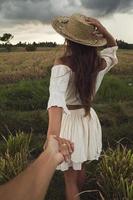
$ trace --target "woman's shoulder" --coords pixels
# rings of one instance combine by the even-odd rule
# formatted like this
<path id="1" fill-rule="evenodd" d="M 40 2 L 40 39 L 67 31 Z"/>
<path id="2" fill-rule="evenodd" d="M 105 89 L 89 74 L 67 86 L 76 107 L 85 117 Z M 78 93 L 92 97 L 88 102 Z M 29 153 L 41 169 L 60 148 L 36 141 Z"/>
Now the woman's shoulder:
<path id="1" fill-rule="evenodd" d="M 57 68 L 57 67 L 65 69 L 68 69 L 69 71 L 73 69 L 72 68 L 70 64 L 69 59 L 64 58 L 60 57 L 59 57 L 55 58 L 55 59 L 54 63 L 53 68 Z"/>
<path id="2" fill-rule="evenodd" d="M 57 65 L 60 64 L 58 65 L 63 64 L 62 58 L 60 57 L 56 57 L 54 61 L 54 65 Z"/>

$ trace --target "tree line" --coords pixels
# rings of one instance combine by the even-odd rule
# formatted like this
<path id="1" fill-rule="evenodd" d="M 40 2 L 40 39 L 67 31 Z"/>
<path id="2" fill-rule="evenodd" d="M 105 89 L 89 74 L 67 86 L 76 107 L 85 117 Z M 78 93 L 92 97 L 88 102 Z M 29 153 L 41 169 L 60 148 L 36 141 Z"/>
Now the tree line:
<path id="1" fill-rule="evenodd" d="M 116 40 L 117 42 L 118 47 L 121 49 L 133 49 L 133 44 L 128 44 L 130 43 L 125 42 L 122 40 Z"/>
<path id="2" fill-rule="evenodd" d="M 25 43 L 27 42 L 22 43 L 21 41 L 16 44 L 11 44 L 11 40 L 14 36 L 12 34 L 8 33 L 4 33 L 3 36 L 0 36 L 0 48 L 2 48 L 6 49 L 9 53 L 12 49 L 12 47 L 20 47 L 25 48 L 26 51 L 34 51 L 39 47 L 56 47 L 57 45 L 57 43 L 55 42 L 43 42 L 35 43 L 37 42 L 29 43 Z"/>
<path id="3" fill-rule="evenodd" d="M 27 42 L 22 43 L 21 41 L 16 44 L 11 44 L 11 40 L 14 36 L 12 34 L 8 33 L 4 33 L 3 36 L 0 36 L 0 48 L 5 48 L 9 53 L 12 49 L 12 47 L 20 47 L 25 48 L 26 51 L 33 51 L 37 50 L 38 47 L 56 47 L 57 45 L 57 43 L 55 42 L 43 42 L 35 43 L 37 42 L 29 43 L 25 43 Z M 133 44 L 128 44 L 130 43 L 125 42 L 122 40 L 116 40 L 119 48 L 122 49 L 133 49 Z"/>

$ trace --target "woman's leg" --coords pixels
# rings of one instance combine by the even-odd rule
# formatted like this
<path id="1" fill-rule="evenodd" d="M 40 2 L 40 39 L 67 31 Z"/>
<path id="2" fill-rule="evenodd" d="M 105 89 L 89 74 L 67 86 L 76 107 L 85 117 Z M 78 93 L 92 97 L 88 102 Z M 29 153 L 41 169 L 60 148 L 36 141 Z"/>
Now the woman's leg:
<path id="1" fill-rule="evenodd" d="M 87 177 L 85 169 L 85 161 L 82 165 L 82 169 L 80 170 L 78 170 L 78 175 L 77 179 L 78 183 L 79 192 L 81 192 L 85 183 L 87 179 Z"/>
<path id="2" fill-rule="evenodd" d="M 77 180 L 78 174 L 78 170 L 73 170 L 71 166 L 67 171 L 64 171 L 65 184 L 66 188 L 65 187 L 66 191 L 66 200 L 80 200 L 80 197 L 79 196 L 75 197 L 74 196 L 78 193 L 79 193 L 78 185 Z"/>

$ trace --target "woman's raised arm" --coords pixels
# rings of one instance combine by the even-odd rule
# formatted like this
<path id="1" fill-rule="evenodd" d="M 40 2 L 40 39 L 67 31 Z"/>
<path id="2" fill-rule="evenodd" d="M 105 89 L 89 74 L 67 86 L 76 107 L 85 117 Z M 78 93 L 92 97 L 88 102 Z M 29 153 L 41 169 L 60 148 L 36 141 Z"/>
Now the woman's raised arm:
<path id="1" fill-rule="evenodd" d="M 93 25 L 98 28 L 96 29 L 98 30 L 94 31 L 94 35 L 95 33 L 97 37 L 102 37 L 106 38 L 107 42 L 107 45 L 108 47 L 117 46 L 117 43 L 113 36 L 109 33 L 107 29 L 101 24 L 99 20 L 95 19 L 96 18 L 87 17 L 86 20 L 88 23 L 89 24 Z M 100 35 L 101 34 L 103 35 Z"/>

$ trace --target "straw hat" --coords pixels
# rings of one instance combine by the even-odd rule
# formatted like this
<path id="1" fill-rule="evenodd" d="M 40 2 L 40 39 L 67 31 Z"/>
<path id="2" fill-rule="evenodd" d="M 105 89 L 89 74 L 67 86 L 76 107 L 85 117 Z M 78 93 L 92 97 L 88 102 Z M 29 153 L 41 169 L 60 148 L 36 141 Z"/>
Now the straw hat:
<path id="1" fill-rule="evenodd" d="M 53 19 L 52 23 L 51 23 L 53 28 L 61 35 L 68 39 L 81 44 L 91 46 L 104 46 L 107 42 L 105 38 L 101 37 L 97 37 L 93 34 L 92 34 L 96 29 L 96 27 L 94 25 L 88 24 L 86 20 L 87 16 L 82 15 L 78 13 L 76 13 L 70 16 L 71 17 L 65 16 L 58 16 Z"/>

